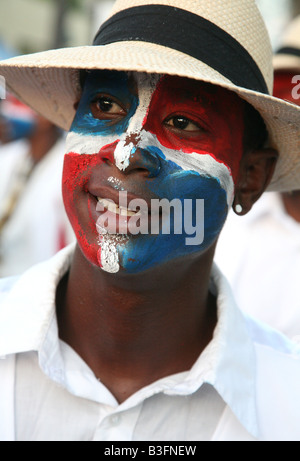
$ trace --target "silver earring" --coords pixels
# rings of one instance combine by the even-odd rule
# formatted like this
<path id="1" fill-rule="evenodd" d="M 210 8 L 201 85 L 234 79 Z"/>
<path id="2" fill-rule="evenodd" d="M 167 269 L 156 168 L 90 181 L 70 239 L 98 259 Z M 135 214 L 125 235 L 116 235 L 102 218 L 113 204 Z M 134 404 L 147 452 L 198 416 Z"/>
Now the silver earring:
<path id="1" fill-rule="evenodd" d="M 243 208 L 240 204 L 236 204 L 238 205 L 235 205 L 235 210 L 237 214 L 239 214 L 243 212 Z"/>

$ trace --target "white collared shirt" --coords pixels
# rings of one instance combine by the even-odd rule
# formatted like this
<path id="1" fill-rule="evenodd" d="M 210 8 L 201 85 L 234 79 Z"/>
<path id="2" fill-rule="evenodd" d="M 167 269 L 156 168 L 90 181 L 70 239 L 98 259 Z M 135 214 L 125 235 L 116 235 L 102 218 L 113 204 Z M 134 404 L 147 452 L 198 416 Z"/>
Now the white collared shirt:
<path id="1" fill-rule="evenodd" d="M 0 356 L 4 358 L 0 362 L 0 440 L 35 440 L 156 441 L 237 440 L 300 440 L 300 395 L 299 391 L 300 373 L 299 349 L 281 335 L 244 316 L 236 307 L 226 281 L 215 266 L 212 276 L 212 290 L 216 291 L 219 316 L 213 339 L 190 370 L 157 381 L 135 393 L 120 405 L 107 388 L 97 380 L 91 370 L 69 346 L 59 340 L 55 309 L 55 296 L 57 284 L 69 268 L 74 248 L 69 246 L 49 261 L 34 267 L 17 280 L 3 280 L 0 285 Z"/>
<path id="2" fill-rule="evenodd" d="M 215 259 L 218 265 L 231 284 L 238 306 L 245 312 L 279 330 L 292 339 L 300 341 L 300 306 L 299 285 L 300 263 L 300 224 L 287 214 L 279 193 L 265 193 L 247 216 L 241 217 L 231 212 L 219 239 Z"/>

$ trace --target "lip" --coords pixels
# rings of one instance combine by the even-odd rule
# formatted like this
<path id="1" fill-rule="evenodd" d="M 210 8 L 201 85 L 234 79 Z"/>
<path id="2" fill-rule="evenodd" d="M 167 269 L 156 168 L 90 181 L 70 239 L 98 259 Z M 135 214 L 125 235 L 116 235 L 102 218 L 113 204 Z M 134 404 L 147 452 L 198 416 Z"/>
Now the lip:
<path id="1" fill-rule="evenodd" d="M 127 192 L 127 207 L 132 200 L 142 200 L 147 204 L 148 210 L 148 214 L 147 216 L 140 214 L 139 215 L 131 216 L 122 215 L 106 209 L 101 212 L 97 206 L 99 202 L 98 198 L 109 200 L 113 201 L 118 207 L 120 205 L 119 198 L 119 192 L 109 187 L 101 186 L 103 187 L 92 188 L 88 190 L 90 215 L 95 223 L 98 234 L 109 233 L 111 234 L 130 235 L 130 222 L 133 218 L 135 224 L 136 222 L 135 217 L 137 216 L 141 219 L 147 219 L 148 228 L 150 229 L 151 215 L 151 200 L 147 200 L 129 192 Z M 105 217 L 105 231 L 102 224 Z"/>
<path id="2" fill-rule="evenodd" d="M 119 198 L 120 198 L 119 194 L 123 192 L 126 192 L 127 196 L 127 205 L 133 200 L 143 200 L 147 205 L 150 214 L 151 210 L 151 199 L 153 198 L 147 198 L 138 196 L 126 190 L 122 191 L 116 191 L 115 189 L 108 187 L 102 186 L 100 187 L 94 188 L 90 188 L 87 192 L 91 195 L 97 200 L 98 197 L 112 201 L 118 206 L 120 205 Z M 153 199 L 155 198 L 154 196 Z"/>

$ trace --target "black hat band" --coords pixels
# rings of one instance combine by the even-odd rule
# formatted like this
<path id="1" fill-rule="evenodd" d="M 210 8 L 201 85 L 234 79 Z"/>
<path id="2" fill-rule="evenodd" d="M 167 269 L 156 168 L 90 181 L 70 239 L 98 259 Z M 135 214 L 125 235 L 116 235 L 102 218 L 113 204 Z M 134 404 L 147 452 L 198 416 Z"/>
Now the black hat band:
<path id="1" fill-rule="evenodd" d="M 100 28 L 94 40 L 93 45 L 105 45 L 122 41 L 133 41 L 148 42 L 164 46 L 186 54 L 203 62 L 221 74 L 237 86 L 262 93 L 269 94 L 266 82 L 257 64 L 248 52 L 241 44 L 225 31 L 206 19 L 197 15 L 179 8 L 163 5 L 145 5 L 127 9 L 119 12 L 106 21 Z"/>

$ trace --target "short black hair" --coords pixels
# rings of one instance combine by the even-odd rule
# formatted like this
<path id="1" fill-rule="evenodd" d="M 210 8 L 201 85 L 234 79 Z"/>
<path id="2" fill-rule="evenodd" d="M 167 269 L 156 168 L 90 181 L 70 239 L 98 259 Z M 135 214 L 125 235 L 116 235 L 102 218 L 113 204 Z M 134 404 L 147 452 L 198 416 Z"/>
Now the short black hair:
<path id="1" fill-rule="evenodd" d="M 244 152 L 263 148 L 265 145 L 268 138 L 268 134 L 266 126 L 264 121 L 262 117 L 258 111 L 250 104 L 244 100 L 244 137 L 243 142 L 244 148 Z"/>
<path id="2" fill-rule="evenodd" d="M 83 90 L 84 85 L 88 74 L 88 70 L 82 69 L 80 69 L 79 72 L 79 80 L 80 88 Z"/>

